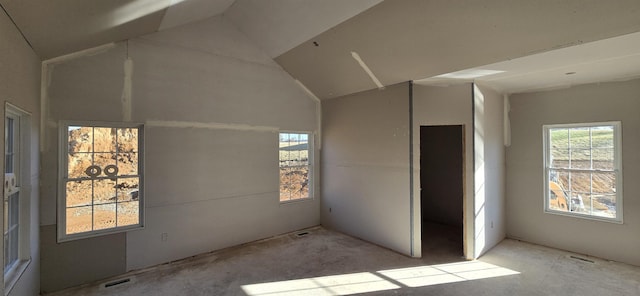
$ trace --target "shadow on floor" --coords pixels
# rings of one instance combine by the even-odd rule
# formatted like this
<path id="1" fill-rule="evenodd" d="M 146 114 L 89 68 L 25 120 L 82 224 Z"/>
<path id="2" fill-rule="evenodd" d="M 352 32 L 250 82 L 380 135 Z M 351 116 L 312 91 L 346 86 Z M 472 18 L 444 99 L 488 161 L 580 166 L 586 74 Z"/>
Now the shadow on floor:
<path id="1" fill-rule="evenodd" d="M 72 295 L 216 295 L 268 296 L 281 295 L 544 295 L 640 295 L 640 268 L 623 264 L 594 259 L 592 263 L 573 259 L 566 252 L 511 240 L 505 240 L 477 261 L 462 261 L 458 252 L 437 247 L 449 245 L 449 240 L 434 240 L 427 246 L 424 259 L 411 258 L 352 237 L 319 227 L 307 229 L 308 235 L 299 236 L 294 233 L 231 248 L 152 268 L 142 272 L 133 272 L 101 282 L 65 290 L 50 295 L 61 296 Z M 105 283 L 127 280 L 123 284 L 105 288 Z"/>

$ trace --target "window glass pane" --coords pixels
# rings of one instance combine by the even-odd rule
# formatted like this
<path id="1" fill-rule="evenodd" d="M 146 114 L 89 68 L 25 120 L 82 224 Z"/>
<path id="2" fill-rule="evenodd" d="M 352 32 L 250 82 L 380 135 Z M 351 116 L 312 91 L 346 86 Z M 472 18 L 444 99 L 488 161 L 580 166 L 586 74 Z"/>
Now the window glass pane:
<path id="1" fill-rule="evenodd" d="M 591 145 L 590 128 L 585 127 L 585 128 L 579 127 L 581 128 L 573 128 L 569 129 L 569 144 L 571 149 L 589 149 Z"/>
<path id="2" fill-rule="evenodd" d="M 570 160 L 571 158 L 570 168 L 583 169 L 591 169 L 591 150 L 588 148 L 572 148 L 570 151 Z"/>
<path id="3" fill-rule="evenodd" d="M 589 209 L 587 206 L 588 201 L 589 203 L 588 194 L 580 193 L 574 191 L 570 191 L 569 193 L 570 199 L 569 204 L 569 208 L 571 212 L 579 213 L 583 214 L 587 214 L 589 213 Z M 584 198 L 587 197 L 587 199 Z"/>
<path id="4" fill-rule="evenodd" d="M 587 194 L 591 192 L 591 173 L 574 172 L 570 172 L 570 183 L 569 190 L 575 193 Z"/>
<path id="5" fill-rule="evenodd" d="M 66 211 L 66 234 L 72 234 L 90 231 L 92 230 L 92 217 L 93 211 L 91 206 L 84 207 L 68 208 Z"/>
<path id="6" fill-rule="evenodd" d="M 290 190 L 291 184 L 291 180 L 290 173 L 291 169 L 287 167 L 281 167 L 280 170 L 280 200 L 283 201 L 290 200 L 291 196 L 291 188 Z"/>
<path id="7" fill-rule="evenodd" d="M 568 211 L 569 209 L 567 197 L 566 193 L 563 187 L 557 182 L 551 181 L 549 184 L 549 208 L 554 210 L 561 211 Z"/>
<path id="8" fill-rule="evenodd" d="M 610 209 L 608 205 L 601 202 L 600 203 L 600 199 L 595 197 L 596 196 L 592 196 L 591 205 L 592 206 L 591 210 L 591 214 L 603 217 L 610 217 L 615 217 L 615 214 L 612 216 L 611 213 Z"/>
<path id="9" fill-rule="evenodd" d="M 594 213 L 599 216 L 614 218 L 616 217 L 616 211 L 617 203 L 615 194 L 594 194 L 593 197 L 595 207 L 599 210 Z"/>
<path id="10" fill-rule="evenodd" d="M 114 128 L 94 127 L 94 152 L 116 152 L 116 129 Z"/>
<path id="11" fill-rule="evenodd" d="M 592 146 L 595 148 L 614 148 L 614 135 L 612 126 L 604 126 L 600 127 L 592 127 Z"/>
<path id="12" fill-rule="evenodd" d="M 139 200 L 139 178 L 119 178 L 116 186 L 117 188 L 117 201 L 119 202 L 126 201 Z"/>
<path id="13" fill-rule="evenodd" d="M 8 267 L 9 267 L 11 263 L 9 261 L 9 249 L 10 248 L 6 247 L 4 249 L 4 269 L 6 272 L 7 268 Z M 8 246 L 9 244 L 9 237 L 8 233 L 6 234 L 4 234 L 4 246 Z"/>
<path id="14" fill-rule="evenodd" d="M 308 185 L 309 181 L 309 168 L 307 167 L 301 167 L 296 175 L 295 186 L 296 184 L 296 189 L 298 192 L 300 198 L 304 198 L 309 197 L 309 189 Z"/>
<path id="15" fill-rule="evenodd" d="M 138 152 L 138 137 L 139 137 L 137 128 L 117 128 L 117 134 L 118 152 Z"/>
<path id="16" fill-rule="evenodd" d="M 77 206 L 90 205 L 92 201 L 92 180 L 84 180 L 82 181 L 71 181 L 66 183 L 66 207 L 73 207 Z"/>
<path id="17" fill-rule="evenodd" d="M 96 177 L 104 177 L 108 175 L 106 174 L 105 173 L 105 168 L 110 165 L 117 165 L 116 158 L 117 160 L 117 154 L 115 153 L 94 153 L 93 158 L 93 164 L 99 167 L 100 169 L 100 174 Z"/>
<path id="18" fill-rule="evenodd" d="M 70 154 L 80 152 L 93 152 L 93 127 L 68 126 L 68 151 Z"/>
<path id="19" fill-rule="evenodd" d="M 122 176 L 125 175 L 136 175 L 138 172 L 138 153 L 134 153 L 128 152 L 130 153 L 118 153 L 117 157 L 117 161 L 118 175 Z"/>
<path id="20" fill-rule="evenodd" d="M 122 202 L 117 204 L 117 226 L 123 226 L 134 225 L 139 223 L 139 204 L 138 200 L 133 202 Z"/>
<path id="21" fill-rule="evenodd" d="M 5 199 L 4 202 L 4 208 L 3 206 L 4 212 L 4 220 L 3 218 L 4 232 L 2 233 L 6 233 L 8 231 L 9 219 L 9 204 L 8 199 Z"/>
<path id="22" fill-rule="evenodd" d="M 560 128 L 562 129 L 551 129 L 549 130 L 550 138 L 550 148 L 553 149 L 567 149 L 569 148 L 568 141 L 568 129 L 564 128 Z"/>
<path id="23" fill-rule="evenodd" d="M 85 171 L 88 167 L 92 165 L 92 159 L 93 153 L 88 153 L 81 152 L 77 153 L 69 153 L 67 166 L 68 168 L 68 178 L 81 178 L 88 177 Z"/>
<path id="24" fill-rule="evenodd" d="M 100 179 L 93 181 L 93 200 L 94 204 L 112 203 L 116 201 L 116 179 Z"/>
<path id="25" fill-rule="evenodd" d="M 558 149 L 553 149 L 552 148 L 550 158 L 551 156 L 551 167 L 556 168 L 569 168 L 569 149 L 565 148 L 560 148 Z"/>
<path id="26" fill-rule="evenodd" d="M 9 245 L 4 247 L 9 248 L 8 260 L 9 266 L 16 262 L 18 258 L 19 238 L 19 228 L 15 228 L 9 231 Z"/>
<path id="27" fill-rule="evenodd" d="M 592 184 L 593 193 L 606 194 L 615 194 L 616 190 L 616 173 L 612 172 L 606 172 L 602 173 L 594 172 L 592 175 Z"/>
<path id="28" fill-rule="evenodd" d="M 614 170 L 614 148 L 596 148 L 592 150 L 593 158 L 593 169 L 608 170 Z"/>
<path id="29" fill-rule="evenodd" d="M 9 218 L 9 226 L 10 228 L 19 224 L 19 192 L 17 192 L 12 194 L 9 197 L 9 214 L 8 212 Z"/>
<path id="30" fill-rule="evenodd" d="M 116 227 L 116 203 L 110 204 L 103 204 L 94 206 L 94 230 L 107 229 Z"/>

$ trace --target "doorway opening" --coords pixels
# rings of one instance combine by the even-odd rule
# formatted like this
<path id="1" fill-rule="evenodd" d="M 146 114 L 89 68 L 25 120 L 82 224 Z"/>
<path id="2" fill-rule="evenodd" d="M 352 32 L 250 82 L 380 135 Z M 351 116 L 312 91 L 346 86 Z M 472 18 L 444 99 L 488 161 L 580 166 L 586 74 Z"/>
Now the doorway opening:
<path id="1" fill-rule="evenodd" d="M 440 126 L 420 126 L 420 187 L 422 254 L 423 258 L 435 258 L 439 261 L 459 261 L 464 255 L 464 174 L 464 125 L 442 125 Z"/>

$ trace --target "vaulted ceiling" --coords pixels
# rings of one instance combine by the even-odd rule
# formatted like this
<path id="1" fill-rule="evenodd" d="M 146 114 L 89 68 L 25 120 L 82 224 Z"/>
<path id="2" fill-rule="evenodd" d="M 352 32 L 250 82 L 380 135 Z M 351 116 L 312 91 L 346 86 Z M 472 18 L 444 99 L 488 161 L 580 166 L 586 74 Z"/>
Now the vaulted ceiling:
<path id="1" fill-rule="evenodd" d="M 163 30 L 222 14 L 296 79 L 300 81 L 320 98 L 331 98 L 378 87 L 366 71 L 375 76 L 383 86 L 410 80 L 437 85 L 473 81 L 480 81 L 506 93 L 565 86 L 584 83 L 640 77 L 640 1 L 634 0 L 539 0 L 495 0 L 479 1 L 457 0 L 234 0 L 111 0 L 107 1 L 69 0 L 44 1 L 36 0 L 0 0 L 0 5 L 11 17 L 38 55 L 44 60 L 97 46 Z"/>

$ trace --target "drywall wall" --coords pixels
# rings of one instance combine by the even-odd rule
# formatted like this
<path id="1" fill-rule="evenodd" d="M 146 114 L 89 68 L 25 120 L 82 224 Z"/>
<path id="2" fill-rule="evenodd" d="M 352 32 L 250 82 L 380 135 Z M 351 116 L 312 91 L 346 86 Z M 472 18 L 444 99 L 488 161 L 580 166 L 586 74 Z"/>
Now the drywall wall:
<path id="1" fill-rule="evenodd" d="M 640 80 L 585 85 L 561 90 L 510 95 L 511 146 L 506 149 L 507 181 L 506 193 L 507 225 L 507 236 L 535 243 L 631 264 L 640 265 L 640 237 L 638 233 L 640 229 L 640 185 L 637 181 L 640 177 L 640 136 L 637 132 L 640 127 L 640 118 L 637 114 L 640 109 Z M 547 124 L 599 122 L 604 121 L 622 121 L 622 143 L 624 224 L 618 224 L 543 213 L 543 134 L 542 125 Z"/>
<path id="2" fill-rule="evenodd" d="M 39 105 L 40 91 L 40 60 L 23 38 L 4 11 L 0 10 L 0 99 L 4 113 L 4 103 L 8 102 L 30 113 L 29 119 L 30 123 L 30 152 L 28 156 L 29 168 L 29 175 L 21 185 L 21 192 L 27 194 L 21 195 L 22 202 L 28 204 L 29 219 L 20 221 L 21 227 L 25 226 L 29 234 L 28 238 L 20 243 L 28 244 L 31 253 L 25 256 L 32 258 L 27 268 L 10 291 L 4 291 L 4 295 L 39 295 L 40 275 L 39 214 L 39 159 L 38 142 L 40 109 Z M 1 121 L 0 126 L 4 132 L 4 120 Z M 1 161 L 4 168 L 4 157 Z M 4 287 L 3 283 L 0 288 Z"/>
<path id="3" fill-rule="evenodd" d="M 44 131 L 44 141 L 41 154 L 43 173 L 41 177 L 42 187 L 41 206 L 41 243 L 42 257 L 41 292 L 49 292 L 126 272 L 125 259 L 126 255 L 125 234 L 121 233 L 80 241 L 72 241 L 58 244 L 56 238 L 56 224 L 58 161 L 58 120 L 103 121 L 119 121 L 122 117 L 121 99 L 124 83 L 124 70 L 123 63 L 127 52 L 125 44 L 120 45 L 90 56 L 82 56 L 58 63 L 45 64 L 43 68 L 46 72 L 44 86 L 46 106 L 43 120 L 46 124 Z"/>
<path id="4" fill-rule="evenodd" d="M 323 107 L 322 196 L 321 220 L 324 225 L 411 256 L 410 217 L 409 123 L 409 83 L 403 83 L 380 90 L 375 90 L 323 101 Z"/>
<path id="5" fill-rule="evenodd" d="M 413 190 L 418 198 L 414 198 L 414 240 L 416 248 L 421 240 L 420 226 L 421 208 L 419 195 L 420 189 L 420 126 L 441 125 L 464 125 L 464 175 L 464 202 L 463 207 L 465 232 L 464 236 L 465 252 L 467 258 L 475 258 L 473 248 L 474 237 L 473 233 L 474 217 L 468 214 L 474 212 L 473 183 L 473 109 L 472 88 L 471 84 L 463 84 L 458 86 L 444 87 L 413 85 L 413 174 L 414 178 Z"/>
<path id="6" fill-rule="evenodd" d="M 489 88 L 474 84 L 473 94 L 474 100 L 474 183 L 475 250 L 476 256 L 480 256 L 504 239 L 506 230 L 505 219 L 505 164 L 503 131 L 504 105 L 502 95 Z"/>
<path id="7" fill-rule="evenodd" d="M 70 258 L 62 259 L 43 256 L 42 290 L 56 290 L 66 286 L 103 278 L 108 274 L 138 269 L 319 224 L 319 178 L 315 178 L 315 199 L 283 204 L 279 203 L 278 152 L 278 131 L 302 131 L 317 132 L 316 103 L 276 64 L 222 17 L 215 17 L 203 21 L 122 42 L 98 52 L 50 64 L 47 92 L 48 119 L 43 156 L 48 174 L 43 174 L 43 202 L 42 225 L 43 248 L 55 242 L 55 215 L 57 151 L 57 121 L 62 120 L 130 121 L 145 123 L 145 229 L 108 236 L 58 244 L 55 252 L 83 252 L 94 258 L 78 262 Z M 315 177 L 319 176 L 317 156 L 314 163 Z M 74 264 L 73 272 L 59 267 Z M 83 271 L 89 276 L 78 276 Z"/>

